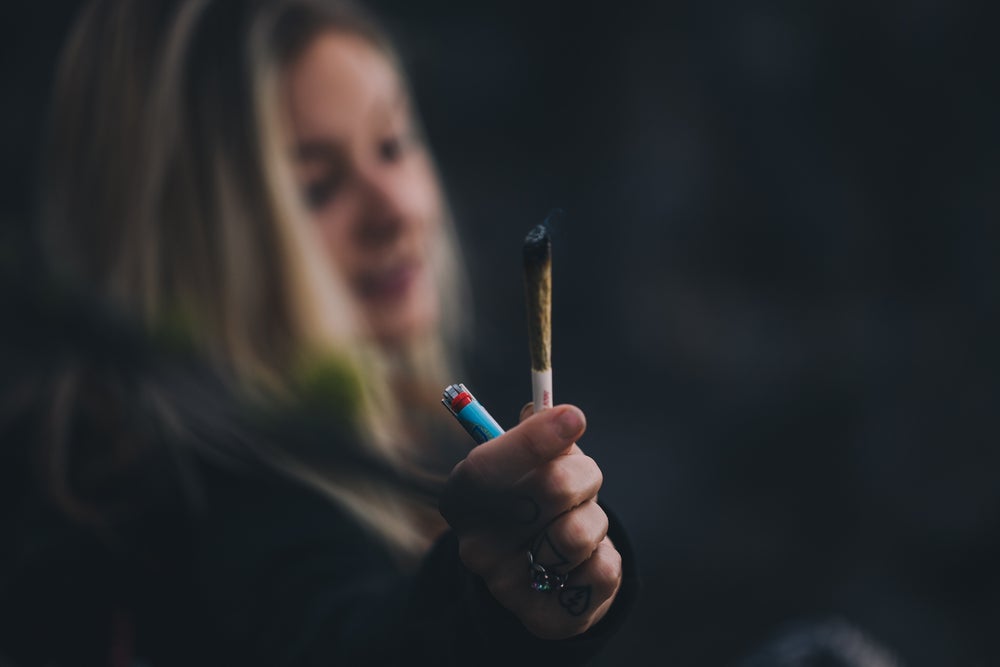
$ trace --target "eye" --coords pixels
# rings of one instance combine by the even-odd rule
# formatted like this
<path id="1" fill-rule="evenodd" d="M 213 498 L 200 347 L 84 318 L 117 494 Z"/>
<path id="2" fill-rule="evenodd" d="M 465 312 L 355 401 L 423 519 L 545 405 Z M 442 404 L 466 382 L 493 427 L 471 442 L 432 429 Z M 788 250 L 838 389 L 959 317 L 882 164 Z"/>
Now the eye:
<path id="1" fill-rule="evenodd" d="M 403 139 L 399 136 L 393 136 L 381 141 L 378 147 L 379 158 L 387 162 L 394 162 L 398 160 L 402 154 L 403 150 Z"/>
<path id="2" fill-rule="evenodd" d="M 307 207 L 311 210 L 316 211 L 321 209 L 331 202 L 335 196 L 340 185 L 339 180 L 328 178 L 307 185 L 304 189 L 304 197 Z"/>

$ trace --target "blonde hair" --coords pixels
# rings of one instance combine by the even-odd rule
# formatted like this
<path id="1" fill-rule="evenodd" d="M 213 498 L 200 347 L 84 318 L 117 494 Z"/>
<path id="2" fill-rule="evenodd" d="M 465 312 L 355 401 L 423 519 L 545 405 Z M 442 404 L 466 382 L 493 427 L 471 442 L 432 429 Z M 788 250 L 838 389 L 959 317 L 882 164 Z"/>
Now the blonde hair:
<path id="1" fill-rule="evenodd" d="M 348 299 L 329 268 L 295 190 L 278 119 L 278 80 L 282 63 L 274 31 L 295 7 L 326 8 L 341 26 L 377 40 L 347 5 L 310 2 L 235 2 L 204 0 L 96 0 L 82 13 L 62 57 L 53 97 L 43 218 L 43 246 L 56 274 L 92 289 L 139 319 L 153 332 L 189 341 L 234 378 L 236 385 L 258 397 L 287 396 L 326 363 L 357 379 L 357 411 L 369 446 L 390 463 L 403 467 L 409 459 L 393 422 L 394 412 L 377 355 L 358 340 Z M 322 460 L 306 460 L 271 452 L 274 465 L 330 495 L 378 533 L 402 556 L 421 554 L 431 542 L 426 509 L 373 480 L 346 477 Z M 369 407 L 378 400 L 378 414 Z"/>

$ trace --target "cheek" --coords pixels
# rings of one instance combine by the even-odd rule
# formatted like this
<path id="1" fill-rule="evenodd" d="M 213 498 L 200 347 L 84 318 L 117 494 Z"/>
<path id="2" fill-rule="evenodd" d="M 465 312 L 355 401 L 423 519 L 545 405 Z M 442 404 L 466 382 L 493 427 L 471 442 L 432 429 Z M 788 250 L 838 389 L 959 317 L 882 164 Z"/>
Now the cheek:
<path id="1" fill-rule="evenodd" d="M 410 190 L 409 197 L 414 218 L 419 222 L 420 230 L 423 234 L 426 242 L 430 242 L 439 229 L 443 212 L 443 201 L 439 186 L 425 159 L 422 159 L 409 176 L 408 181 Z"/>
<path id="2" fill-rule="evenodd" d="M 362 260 L 357 249 L 352 244 L 352 237 L 349 224 L 350 212 L 340 201 L 331 206 L 312 215 L 323 244 L 325 252 L 335 269 L 343 274 L 347 274 Z"/>

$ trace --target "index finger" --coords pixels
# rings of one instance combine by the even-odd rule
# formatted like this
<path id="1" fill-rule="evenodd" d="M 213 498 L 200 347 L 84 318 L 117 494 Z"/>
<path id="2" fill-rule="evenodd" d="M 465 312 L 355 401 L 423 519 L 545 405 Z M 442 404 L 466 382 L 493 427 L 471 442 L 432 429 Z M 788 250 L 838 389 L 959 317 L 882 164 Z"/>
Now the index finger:
<path id="1" fill-rule="evenodd" d="M 533 415 L 505 433 L 474 448 L 460 465 L 466 473 L 482 484 L 489 487 L 500 487 L 512 484 L 537 467 L 566 452 L 585 429 L 586 421 L 582 411 L 572 405 L 561 405 Z"/>

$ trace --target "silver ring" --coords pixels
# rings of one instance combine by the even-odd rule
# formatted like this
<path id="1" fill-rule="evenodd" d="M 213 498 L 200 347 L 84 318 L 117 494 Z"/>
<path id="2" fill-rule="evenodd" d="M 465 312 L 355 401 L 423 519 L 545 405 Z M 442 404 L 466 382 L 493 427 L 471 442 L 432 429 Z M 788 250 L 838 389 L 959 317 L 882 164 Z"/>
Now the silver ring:
<path id="1" fill-rule="evenodd" d="M 541 563 L 535 562 L 532 552 L 529 549 L 528 554 L 529 568 L 532 578 L 531 588 L 536 591 L 541 592 L 548 592 L 554 590 L 562 590 L 564 587 L 569 574 L 560 574 L 548 571 Z"/>

